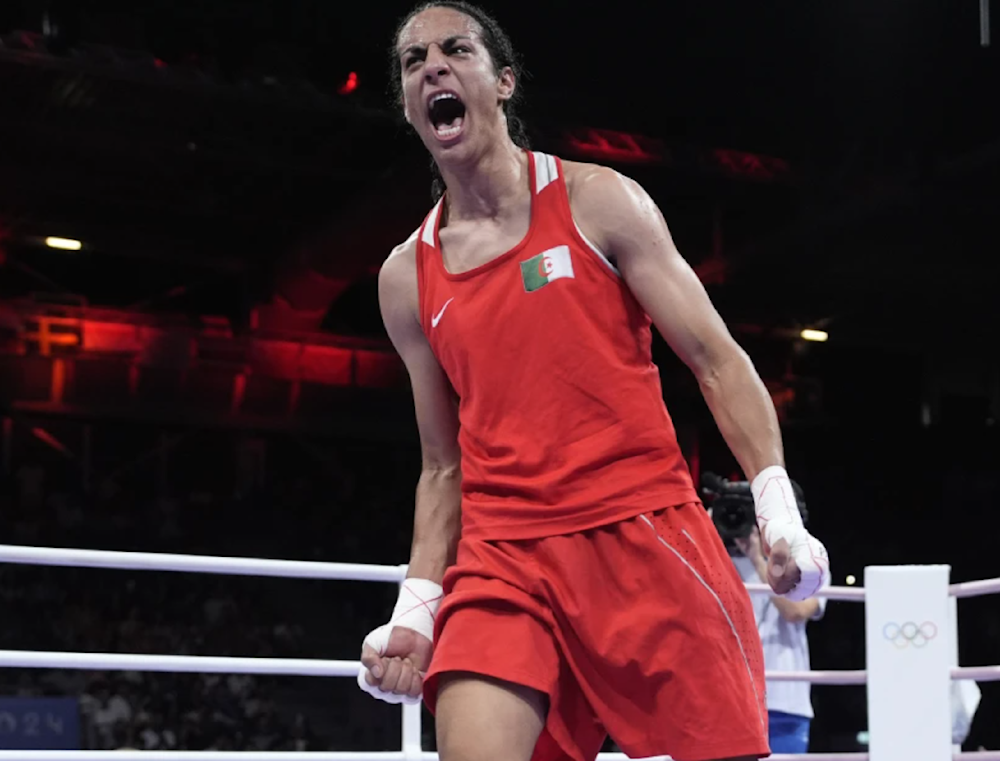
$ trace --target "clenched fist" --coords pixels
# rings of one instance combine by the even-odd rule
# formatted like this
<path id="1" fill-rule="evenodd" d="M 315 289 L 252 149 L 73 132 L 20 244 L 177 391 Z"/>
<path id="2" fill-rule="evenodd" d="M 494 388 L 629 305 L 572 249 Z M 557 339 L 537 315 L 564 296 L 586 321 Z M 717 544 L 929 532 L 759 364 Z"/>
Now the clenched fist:
<path id="1" fill-rule="evenodd" d="M 362 666 L 358 674 L 358 687 L 381 700 L 391 703 L 416 703 L 421 699 L 424 676 L 430 664 L 433 652 L 434 619 L 443 597 L 443 590 L 437 583 L 422 579 L 407 579 L 403 584 L 390 622 L 369 633 L 363 642 L 361 660 Z"/>
<path id="2" fill-rule="evenodd" d="M 431 640 L 411 629 L 399 625 L 391 626 L 387 624 L 372 632 L 363 643 L 361 660 L 363 668 L 359 675 L 359 684 L 365 691 L 389 703 L 419 703 L 423 686 L 423 677 L 430 663 L 434 645 Z"/>

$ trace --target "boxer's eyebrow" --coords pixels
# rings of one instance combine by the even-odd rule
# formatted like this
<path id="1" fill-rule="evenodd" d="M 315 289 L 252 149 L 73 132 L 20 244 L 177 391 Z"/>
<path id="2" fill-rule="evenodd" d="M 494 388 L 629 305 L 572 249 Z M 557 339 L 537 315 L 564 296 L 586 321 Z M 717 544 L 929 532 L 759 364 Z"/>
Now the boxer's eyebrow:
<path id="1" fill-rule="evenodd" d="M 473 42 L 472 37 L 462 34 L 447 37 L 441 44 L 442 49 L 447 49 L 451 47 L 460 40 L 466 40 Z M 403 58 L 410 54 L 423 54 L 426 50 L 426 45 L 415 44 L 407 47 L 399 53 L 399 57 Z"/>

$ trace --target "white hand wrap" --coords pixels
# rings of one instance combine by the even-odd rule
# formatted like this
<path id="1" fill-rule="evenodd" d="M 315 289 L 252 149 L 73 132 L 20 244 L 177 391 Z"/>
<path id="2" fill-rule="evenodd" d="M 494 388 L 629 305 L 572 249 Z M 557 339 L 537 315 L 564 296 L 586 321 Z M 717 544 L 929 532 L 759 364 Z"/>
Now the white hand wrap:
<path id="1" fill-rule="evenodd" d="M 398 626 L 409 628 L 433 642 L 435 617 L 443 596 L 443 588 L 438 584 L 428 580 L 411 578 L 404 581 L 389 623 L 375 629 L 366 636 L 364 642 L 375 650 L 381 655 L 385 653 L 392 629 Z M 379 687 L 368 684 L 366 677 L 368 670 L 363 664 L 359 670 L 357 681 L 362 690 L 385 702 L 395 704 L 403 703 L 412 704 L 419 703 L 422 698 L 382 691 Z"/>
<path id="2" fill-rule="evenodd" d="M 803 601 L 813 596 L 830 580 L 830 565 L 826 548 L 805 529 L 799 510 L 791 482 L 784 468 L 780 466 L 770 466 L 759 473 L 750 485 L 755 505 L 757 521 L 767 546 L 772 548 L 779 539 L 786 539 L 790 548 L 790 553 L 801 573 L 800 582 L 785 597 L 793 601 Z"/>

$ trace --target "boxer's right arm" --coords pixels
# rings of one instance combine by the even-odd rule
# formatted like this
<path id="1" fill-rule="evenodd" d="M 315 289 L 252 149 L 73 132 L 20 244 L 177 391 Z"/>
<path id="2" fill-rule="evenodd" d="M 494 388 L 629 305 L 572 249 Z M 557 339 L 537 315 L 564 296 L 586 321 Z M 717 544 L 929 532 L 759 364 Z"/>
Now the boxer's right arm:
<path id="1" fill-rule="evenodd" d="M 382 267 L 379 278 L 379 300 L 386 331 L 405 365 L 410 378 L 422 451 L 422 470 L 417 486 L 413 538 L 408 573 L 389 621 L 365 637 L 358 680 L 359 687 L 381 700 L 389 702 L 415 702 L 421 698 L 423 677 L 433 653 L 434 618 L 443 596 L 441 585 L 446 569 L 455 562 L 461 523 L 459 426 L 456 397 L 420 326 L 414 238 L 397 248 Z"/>
<path id="2" fill-rule="evenodd" d="M 432 351 L 419 321 L 419 302 L 414 248 L 416 242 L 411 240 L 396 249 L 383 265 L 379 278 L 379 299 L 383 320 L 389 337 L 404 363 L 409 374 L 422 453 L 422 467 L 416 490 L 414 526 L 408 577 L 430 580 L 440 584 L 447 568 L 454 563 L 460 529 L 460 505 L 461 467 L 458 434 L 459 428 L 457 398 L 444 372 Z"/>

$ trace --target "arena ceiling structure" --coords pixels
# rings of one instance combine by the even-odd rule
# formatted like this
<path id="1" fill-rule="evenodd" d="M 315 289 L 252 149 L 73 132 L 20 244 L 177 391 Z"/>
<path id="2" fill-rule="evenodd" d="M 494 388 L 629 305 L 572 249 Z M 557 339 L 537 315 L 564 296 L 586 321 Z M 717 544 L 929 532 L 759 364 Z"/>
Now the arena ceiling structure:
<path id="1" fill-rule="evenodd" d="M 642 182 L 661 205 L 683 254 L 694 264 L 723 315 L 744 336 L 797 337 L 802 327 L 826 330 L 842 344 L 923 351 L 958 345 L 973 349 L 1000 327 L 997 217 L 1000 206 L 1000 111 L 990 106 L 1000 82 L 1000 53 L 983 38 L 976 0 L 803 3 L 684 0 L 656 6 L 632 0 L 599 12 L 569 2 L 497 3 L 491 7 L 519 47 L 528 67 L 526 116 L 536 148 L 574 159 L 608 163 Z M 0 10 L 0 233 L 2 241 L 1 297 L 60 293 L 107 307 L 227 317 L 237 332 L 270 329 L 383 339 L 375 295 L 375 273 L 389 250 L 417 227 L 430 205 L 427 158 L 390 103 L 386 53 L 396 22 L 410 5 L 393 0 L 348 5 L 321 0 L 152 0 L 139 4 L 115 0 L 20 0 Z M 82 250 L 68 253 L 43 245 L 49 235 L 81 240 Z"/>

